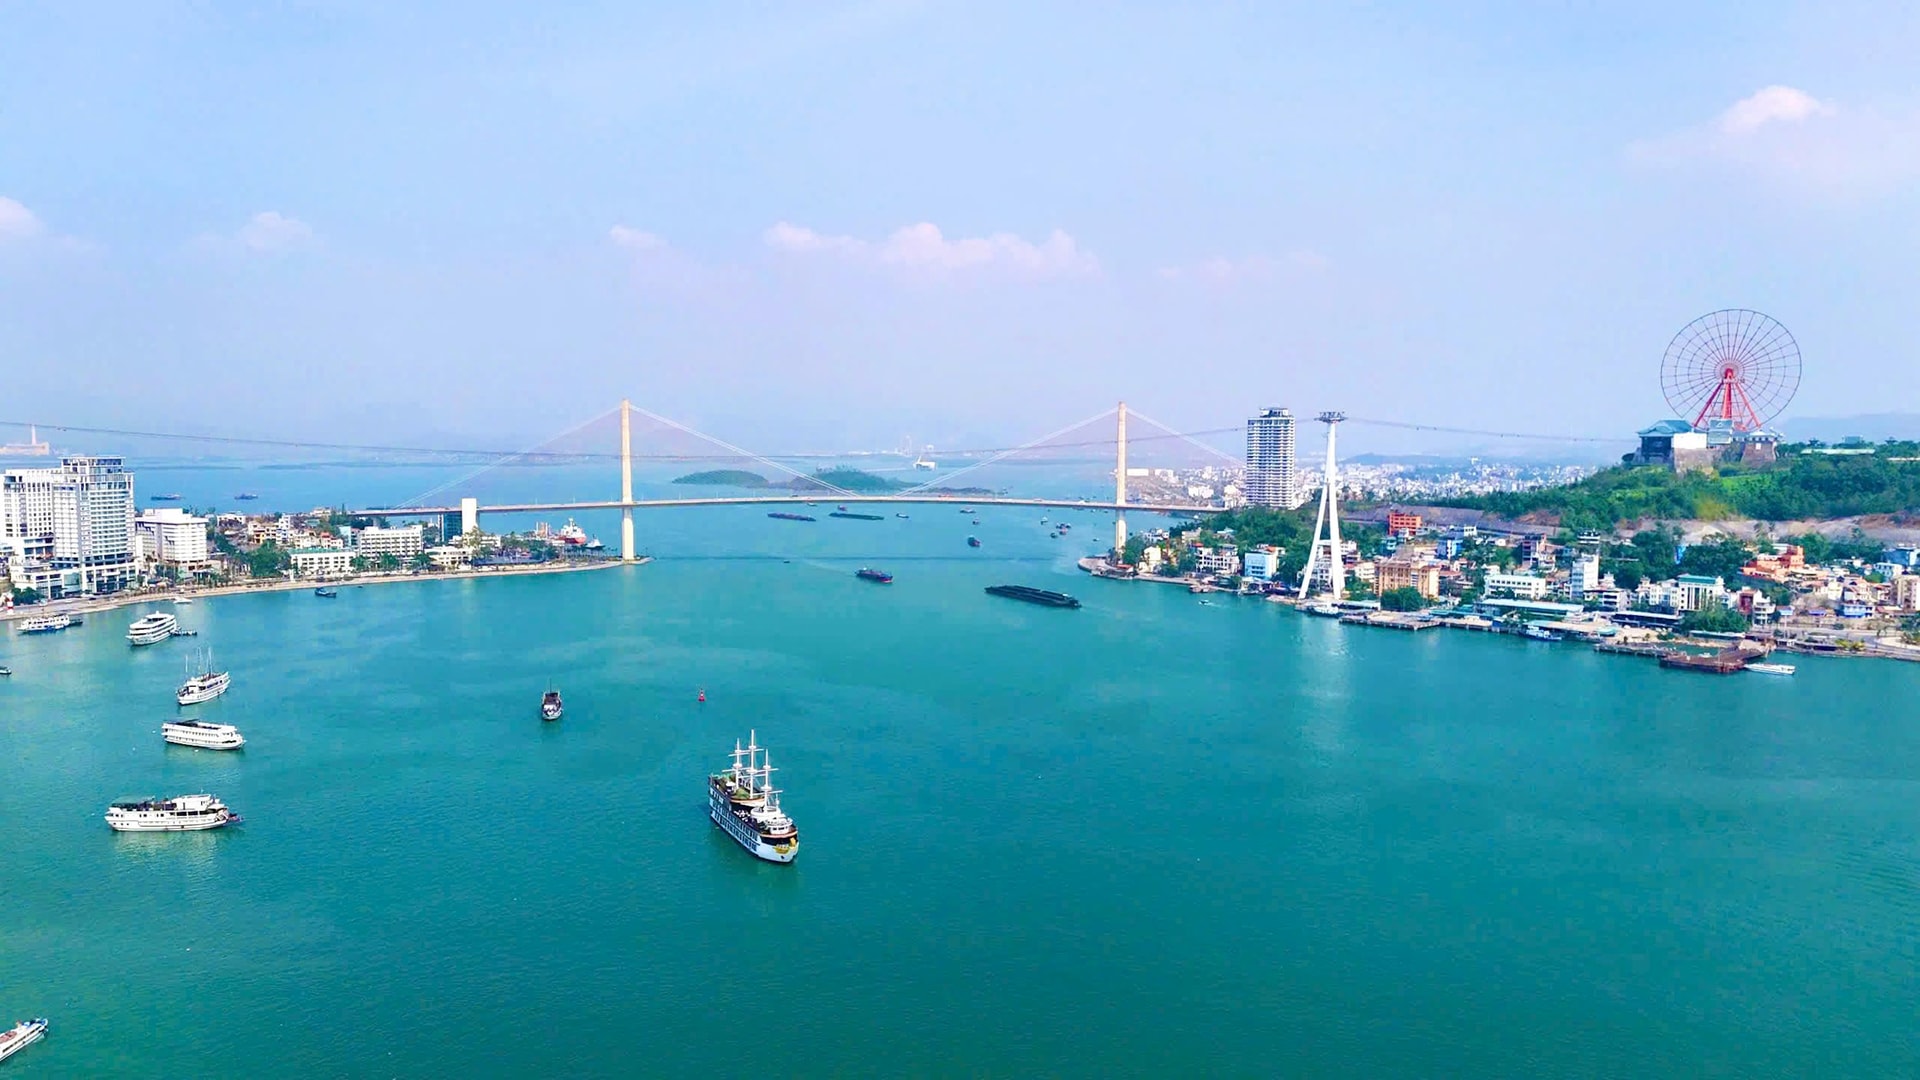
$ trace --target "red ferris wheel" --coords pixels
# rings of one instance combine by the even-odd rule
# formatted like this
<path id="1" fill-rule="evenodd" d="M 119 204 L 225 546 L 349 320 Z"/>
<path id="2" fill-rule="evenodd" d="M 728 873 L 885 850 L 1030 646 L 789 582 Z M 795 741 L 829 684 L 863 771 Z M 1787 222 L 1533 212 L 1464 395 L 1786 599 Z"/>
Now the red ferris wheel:
<path id="1" fill-rule="evenodd" d="M 1674 337 L 1666 352 L 1662 369 L 1663 392 L 1669 405 L 1697 428 L 1725 425 L 1739 432 L 1758 430 L 1779 415 L 1795 394 L 1800 380 L 1801 356 L 1797 343 L 1784 326 L 1763 313 L 1745 309 L 1725 309 L 1697 318 Z"/>

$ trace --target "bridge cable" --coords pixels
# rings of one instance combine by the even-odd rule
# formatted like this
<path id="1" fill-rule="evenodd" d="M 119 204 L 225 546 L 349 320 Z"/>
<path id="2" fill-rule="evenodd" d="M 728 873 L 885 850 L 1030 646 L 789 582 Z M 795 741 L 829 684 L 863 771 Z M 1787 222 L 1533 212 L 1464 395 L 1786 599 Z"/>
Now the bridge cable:
<path id="1" fill-rule="evenodd" d="M 705 440 L 739 455 L 750 458 L 763 464 L 819 486 L 839 495 L 852 496 L 854 492 L 822 480 L 816 475 L 808 475 L 769 458 L 754 453 L 637 406 L 633 406 L 633 411 L 672 428 Z"/>
<path id="2" fill-rule="evenodd" d="M 1095 422 L 1118 411 L 1110 408 L 1095 415 L 1042 436 L 1026 444 L 999 452 L 982 461 L 935 479 L 908 488 L 898 494 L 912 494 L 930 488 L 937 482 L 943 486 L 964 475 L 997 462 L 1013 454 L 1033 448 L 1058 436 Z"/>

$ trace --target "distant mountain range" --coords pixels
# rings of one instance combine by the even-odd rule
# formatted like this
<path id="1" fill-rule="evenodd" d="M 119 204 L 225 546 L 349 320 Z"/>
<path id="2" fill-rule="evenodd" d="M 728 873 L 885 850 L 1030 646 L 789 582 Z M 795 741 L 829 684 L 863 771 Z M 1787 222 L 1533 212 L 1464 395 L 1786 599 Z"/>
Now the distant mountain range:
<path id="1" fill-rule="evenodd" d="M 1911 439 L 1920 437 L 1920 413 L 1891 412 L 1832 418 L 1811 417 L 1787 419 L 1777 425 L 1782 434 L 1792 441 L 1816 439 L 1832 443 L 1854 435 L 1875 442 L 1890 438 Z"/>

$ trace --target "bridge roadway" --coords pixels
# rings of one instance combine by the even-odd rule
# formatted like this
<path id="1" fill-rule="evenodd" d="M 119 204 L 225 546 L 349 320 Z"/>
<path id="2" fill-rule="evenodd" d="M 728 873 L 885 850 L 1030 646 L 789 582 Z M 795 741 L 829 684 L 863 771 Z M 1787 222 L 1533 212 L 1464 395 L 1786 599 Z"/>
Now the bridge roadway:
<path id="1" fill-rule="evenodd" d="M 921 495 L 847 495 L 825 492 L 800 495 L 708 497 L 624 501 L 620 500 L 484 505 L 476 507 L 479 514 L 558 512 L 745 505 L 785 506 L 830 503 L 837 505 L 872 504 L 990 506 L 1006 506 L 1201 514 L 1217 512 L 1218 507 L 1138 502 L 1123 503 L 1080 500 L 1004 497 L 966 497 L 949 493 Z M 399 517 L 459 514 L 460 506 L 384 508 L 348 511 L 350 515 Z"/>

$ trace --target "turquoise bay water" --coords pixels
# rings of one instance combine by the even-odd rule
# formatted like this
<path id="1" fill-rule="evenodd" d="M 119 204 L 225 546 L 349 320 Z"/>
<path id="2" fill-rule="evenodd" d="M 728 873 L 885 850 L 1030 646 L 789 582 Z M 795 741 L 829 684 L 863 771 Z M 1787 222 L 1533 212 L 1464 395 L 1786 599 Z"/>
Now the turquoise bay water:
<path id="1" fill-rule="evenodd" d="M 656 564 L 588 573 L 225 598 L 179 609 L 200 638 L 130 651 L 121 636 L 142 607 L 91 616 L 81 631 L 0 641 L 0 818 L 10 842 L 0 882 L 0 1016 L 51 1015 L 52 1035 L 3 1067 L 10 1076 L 689 1076 L 738 1055 L 772 1075 L 1025 1075 L 1896 1076 L 1919 1071 L 1916 917 L 1920 915 L 1920 666 L 1808 659 L 1792 679 L 1693 676 L 1563 645 L 1343 627 L 1249 600 L 1202 606 L 1179 589 L 1090 581 L 1071 566 L 1111 525 L 1081 513 L 1073 540 L 1049 540 L 1034 514 L 918 508 L 909 521 L 778 523 L 746 510 L 672 512 L 641 520 Z M 705 820 L 703 778 L 750 727 L 770 746 L 804 843 L 795 866 L 757 863 Z M 163 747 L 157 734 L 187 651 L 210 645 L 237 680 L 228 698 L 188 713 L 241 725 L 251 744 L 234 756 Z M 204 790 L 222 795 L 248 822 L 212 835 L 119 836 L 99 820 L 110 799 Z M 981 587 L 1007 581 L 1066 588 L 1088 606 L 1060 612 L 987 598 Z M 550 680 L 567 694 L 566 719 L 542 726 L 536 702 Z M 852 578 L 864 563 L 895 572 L 890 588 Z"/>

